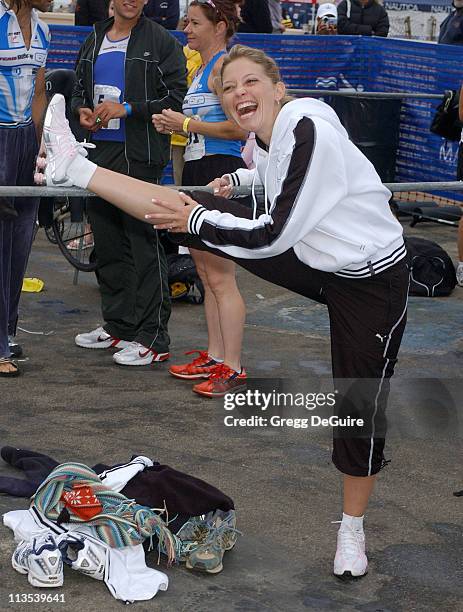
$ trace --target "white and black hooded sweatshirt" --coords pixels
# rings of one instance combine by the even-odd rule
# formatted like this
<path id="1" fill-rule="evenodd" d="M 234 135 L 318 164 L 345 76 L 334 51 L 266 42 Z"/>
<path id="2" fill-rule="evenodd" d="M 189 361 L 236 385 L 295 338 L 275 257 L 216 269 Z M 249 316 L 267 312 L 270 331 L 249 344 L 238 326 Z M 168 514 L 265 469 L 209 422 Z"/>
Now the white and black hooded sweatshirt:
<path id="1" fill-rule="evenodd" d="M 372 164 L 349 139 L 335 112 L 326 104 L 315 99 L 305 98 L 289 102 L 282 108 L 275 122 L 269 150 L 257 138 L 255 154 L 256 170 L 241 169 L 229 176 L 234 185 L 264 185 L 266 213 L 252 219 L 246 219 L 198 205 L 189 216 L 188 232 L 199 236 L 206 245 L 220 250 L 235 258 L 256 259 L 273 257 L 293 248 L 298 259 L 312 268 L 353 278 L 362 278 L 381 272 L 405 256 L 402 228 L 391 212 L 388 203 L 391 193 L 382 183 Z"/>

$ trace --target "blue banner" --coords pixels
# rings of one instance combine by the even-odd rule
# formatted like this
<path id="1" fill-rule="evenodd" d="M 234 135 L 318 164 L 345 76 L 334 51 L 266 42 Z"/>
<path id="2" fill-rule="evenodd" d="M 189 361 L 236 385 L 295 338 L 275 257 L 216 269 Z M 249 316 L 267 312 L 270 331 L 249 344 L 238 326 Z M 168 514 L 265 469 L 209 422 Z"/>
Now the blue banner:
<path id="1" fill-rule="evenodd" d="M 463 45 L 440 45 L 415 41 L 354 36 L 328 36 L 243 34 L 235 37 L 236 42 L 263 49 L 278 62 L 287 87 L 293 89 L 338 89 L 349 88 L 361 91 L 443 94 L 446 89 L 459 89 L 463 81 Z M 413 99 L 404 97 L 402 106 L 396 180 L 400 182 L 425 181 L 447 181 L 455 178 L 458 143 L 447 141 L 430 133 L 429 127 L 439 100 Z M 51 26 L 52 42 L 47 68 L 73 68 L 81 43 L 89 32 L 89 28 L 66 26 Z M 176 35 L 183 44 L 185 35 L 177 31 Z"/>

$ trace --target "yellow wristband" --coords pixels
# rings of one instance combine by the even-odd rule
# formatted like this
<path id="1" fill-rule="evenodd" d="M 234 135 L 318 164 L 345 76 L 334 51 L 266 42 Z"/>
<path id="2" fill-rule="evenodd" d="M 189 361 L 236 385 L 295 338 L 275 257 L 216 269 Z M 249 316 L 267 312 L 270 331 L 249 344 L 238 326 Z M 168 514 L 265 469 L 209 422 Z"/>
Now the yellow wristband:
<path id="1" fill-rule="evenodd" d="M 182 129 L 184 133 L 188 133 L 188 126 L 191 120 L 191 117 L 186 117 L 183 123 Z"/>

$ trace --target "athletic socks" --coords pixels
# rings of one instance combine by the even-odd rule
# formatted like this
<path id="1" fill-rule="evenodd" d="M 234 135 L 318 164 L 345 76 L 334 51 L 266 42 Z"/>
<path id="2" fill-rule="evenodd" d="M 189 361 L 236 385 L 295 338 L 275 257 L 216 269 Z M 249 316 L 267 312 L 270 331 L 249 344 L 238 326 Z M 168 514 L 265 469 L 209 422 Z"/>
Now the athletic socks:
<path id="1" fill-rule="evenodd" d="M 71 162 L 66 170 L 66 174 L 75 186 L 86 189 L 98 166 L 82 155 L 77 154 Z"/>
<path id="2" fill-rule="evenodd" d="M 343 527 L 359 532 L 363 532 L 363 523 L 364 517 L 363 515 L 359 517 L 347 515 L 348 514 L 343 513 L 343 517 L 341 522 L 340 529 L 343 529 Z"/>
<path id="3" fill-rule="evenodd" d="M 217 363 L 223 363 L 223 359 L 221 359 L 217 358 L 212 355 L 208 353 L 208 356 L 209 358 Z"/>

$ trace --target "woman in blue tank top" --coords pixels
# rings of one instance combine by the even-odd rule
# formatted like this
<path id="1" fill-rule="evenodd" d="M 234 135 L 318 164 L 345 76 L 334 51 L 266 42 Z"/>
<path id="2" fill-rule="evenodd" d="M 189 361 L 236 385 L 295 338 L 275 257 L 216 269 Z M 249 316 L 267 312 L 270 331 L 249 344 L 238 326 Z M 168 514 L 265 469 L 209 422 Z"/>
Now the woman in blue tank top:
<path id="1" fill-rule="evenodd" d="M 153 122 L 157 130 L 163 133 L 182 133 L 188 136 L 184 157 L 185 163 L 182 178 L 182 185 L 206 185 L 216 178 L 245 166 L 241 156 L 242 141 L 247 138 L 247 134 L 225 115 L 222 107 L 219 75 L 226 52 L 227 41 L 234 35 L 238 21 L 238 0 L 192 0 L 188 10 L 188 23 L 185 30 L 190 48 L 200 52 L 203 63 L 194 78 L 183 103 L 183 113 L 166 110 L 160 115 L 153 115 Z M 208 332 L 208 351 L 194 351 L 198 355 L 189 363 L 170 367 L 170 373 L 177 378 L 189 380 L 207 379 L 193 387 L 194 391 L 207 397 L 221 396 L 230 390 L 245 384 L 246 374 L 240 363 L 241 348 L 245 316 L 245 305 L 236 284 L 234 263 L 212 254 L 191 249 L 191 253 L 205 288 L 205 307 Z"/>

